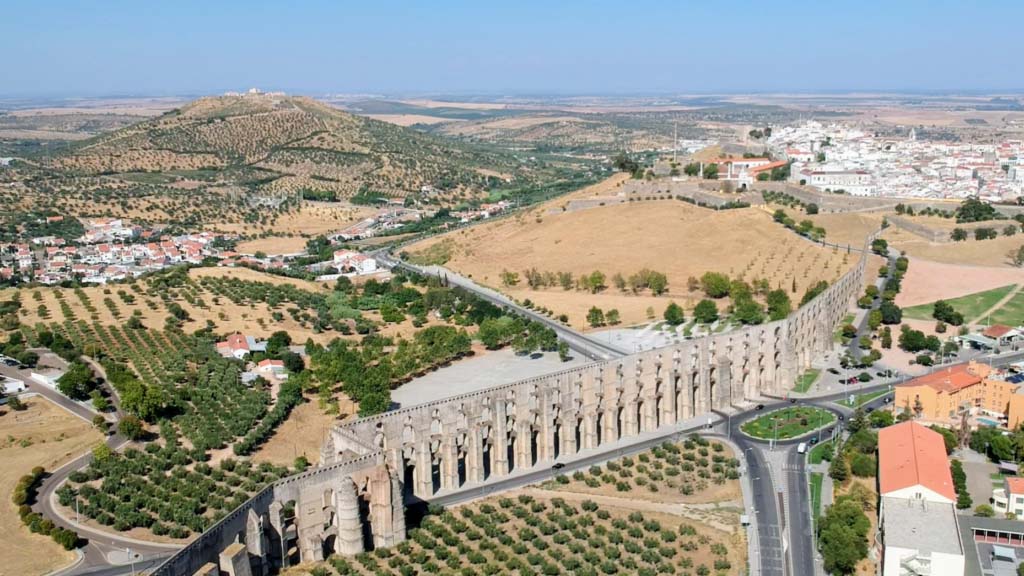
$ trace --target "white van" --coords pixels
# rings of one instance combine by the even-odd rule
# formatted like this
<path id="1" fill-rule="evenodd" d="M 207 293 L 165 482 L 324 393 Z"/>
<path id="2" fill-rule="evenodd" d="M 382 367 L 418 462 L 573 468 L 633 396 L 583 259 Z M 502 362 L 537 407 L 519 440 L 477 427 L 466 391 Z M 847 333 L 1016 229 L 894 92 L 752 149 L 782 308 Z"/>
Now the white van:
<path id="1" fill-rule="evenodd" d="M 806 453 L 807 449 L 807 445 L 805 442 L 801 442 L 798 446 L 798 453 L 802 454 Z"/>

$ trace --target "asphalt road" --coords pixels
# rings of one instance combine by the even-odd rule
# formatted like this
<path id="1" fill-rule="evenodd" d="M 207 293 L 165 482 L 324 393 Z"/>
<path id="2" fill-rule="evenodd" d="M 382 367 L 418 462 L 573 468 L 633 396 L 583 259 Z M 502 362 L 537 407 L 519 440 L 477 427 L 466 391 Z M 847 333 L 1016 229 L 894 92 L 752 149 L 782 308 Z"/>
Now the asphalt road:
<path id="1" fill-rule="evenodd" d="M 738 432 L 739 423 L 733 423 L 729 434 L 733 443 L 739 447 L 743 454 L 752 491 L 752 499 L 754 507 L 753 522 L 757 533 L 759 562 L 762 576 L 785 576 L 785 552 L 783 544 L 783 531 L 777 506 L 778 498 L 771 476 L 771 471 L 762 451 L 754 443 Z"/>

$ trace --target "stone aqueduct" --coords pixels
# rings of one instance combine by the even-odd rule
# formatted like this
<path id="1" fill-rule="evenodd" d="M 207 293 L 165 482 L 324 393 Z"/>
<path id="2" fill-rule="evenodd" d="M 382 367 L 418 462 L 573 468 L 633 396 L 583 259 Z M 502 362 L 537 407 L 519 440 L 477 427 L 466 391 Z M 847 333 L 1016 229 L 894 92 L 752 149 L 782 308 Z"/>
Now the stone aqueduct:
<path id="1" fill-rule="evenodd" d="M 862 289 L 867 259 L 865 250 L 855 266 L 822 294 L 783 320 L 694 340 L 369 417 L 334 427 L 321 450 L 321 466 L 270 485 L 152 572 L 159 576 L 267 574 L 286 564 L 290 551 L 297 549 L 303 561 L 318 560 L 332 553 L 348 555 L 401 542 L 405 537 L 405 505 L 464 488 L 486 486 L 489 482 L 537 467 L 550 467 L 554 459 L 584 451 L 613 450 L 620 439 L 674 425 L 764 394 L 783 394 L 812 359 L 832 347 L 833 330 Z"/>

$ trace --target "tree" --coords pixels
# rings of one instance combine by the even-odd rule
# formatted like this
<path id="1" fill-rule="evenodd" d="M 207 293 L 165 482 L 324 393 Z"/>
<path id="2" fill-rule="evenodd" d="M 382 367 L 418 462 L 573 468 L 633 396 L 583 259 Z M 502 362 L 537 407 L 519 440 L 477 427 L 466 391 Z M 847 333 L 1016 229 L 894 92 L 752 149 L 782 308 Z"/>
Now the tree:
<path id="1" fill-rule="evenodd" d="M 592 306 L 587 313 L 587 321 L 591 327 L 596 327 L 604 325 L 605 321 L 605 316 L 603 311 L 599 308 L 595 306 Z"/>
<path id="2" fill-rule="evenodd" d="M 877 428 L 881 428 L 889 426 L 894 423 L 894 417 L 892 413 L 887 410 L 878 410 L 870 413 L 869 417 L 869 421 L 872 427 Z"/>
<path id="3" fill-rule="evenodd" d="M 848 429 L 851 435 L 856 433 L 861 430 L 866 429 L 868 424 L 866 412 L 864 410 L 862 406 L 858 406 L 849 420 Z"/>
<path id="4" fill-rule="evenodd" d="M 789 297 L 785 290 L 777 289 L 769 292 L 766 298 L 768 310 L 768 316 L 771 321 L 781 320 L 787 317 L 792 310 L 792 305 Z"/>
<path id="5" fill-rule="evenodd" d="M 820 541 L 825 570 L 834 574 L 849 574 L 854 571 L 858 562 L 867 556 L 867 533 L 870 528 L 870 522 L 864 512 L 860 503 L 854 498 L 847 496 L 841 496 L 829 507 L 821 521 Z M 843 460 L 836 457 L 833 462 Z"/>
<path id="6" fill-rule="evenodd" d="M 1014 266 L 1019 267 L 1024 267 L 1024 243 L 1021 246 L 1014 250 L 1010 250 L 1007 254 L 1007 258 Z"/>
<path id="7" fill-rule="evenodd" d="M 507 270 L 503 270 L 501 274 L 501 278 L 503 285 L 507 287 L 511 287 L 517 285 L 519 281 L 519 273 L 513 272 Z"/>
<path id="8" fill-rule="evenodd" d="M 716 299 L 728 296 L 731 287 L 731 283 L 728 276 L 724 274 L 715 272 L 707 272 L 701 278 L 701 286 L 703 290 L 708 297 Z"/>
<path id="9" fill-rule="evenodd" d="M 958 444 L 958 439 L 956 433 L 947 428 L 935 425 L 931 425 L 930 429 L 941 434 L 943 437 L 945 447 L 947 454 L 951 454 L 956 448 Z"/>
<path id="10" fill-rule="evenodd" d="M 755 325 L 764 322 L 764 309 L 749 296 L 739 301 L 734 307 L 733 316 L 742 323 L 746 325 Z"/>
<path id="11" fill-rule="evenodd" d="M 974 515 L 978 517 L 989 518 L 994 517 L 995 513 L 994 509 L 988 504 L 981 504 L 976 507 L 974 511 Z M 1020 565 L 1024 567 L 1024 564 Z"/>
<path id="12" fill-rule="evenodd" d="M 95 410 L 102 412 L 106 411 L 109 407 L 109 403 L 99 390 L 93 390 L 90 394 L 90 399 L 92 403 Z"/>
<path id="13" fill-rule="evenodd" d="M 841 483 L 847 479 L 849 473 L 845 459 L 843 456 L 841 451 L 837 451 L 837 455 L 830 464 L 829 469 L 829 476 L 837 482 Z"/>
<path id="14" fill-rule="evenodd" d="M 558 346 L 558 353 L 559 357 L 562 362 L 568 362 L 571 358 L 569 352 L 569 345 L 564 341 L 559 341 Z"/>
<path id="15" fill-rule="evenodd" d="M 950 236 L 952 240 L 958 242 L 967 240 L 968 236 L 967 231 L 961 228 L 957 227 L 952 230 L 952 231 Z"/>
<path id="16" fill-rule="evenodd" d="M 612 326 L 617 325 L 621 322 L 620 317 L 620 312 L 616 309 L 611 309 L 606 312 L 605 317 L 607 323 Z"/>
<path id="17" fill-rule="evenodd" d="M 607 287 L 605 274 L 595 269 L 587 278 L 589 288 L 592 293 L 596 293 L 602 291 Z"/>
<path id="18" fill-rule="evenodd" d="M 855 453 L 851 460 L 851 472 L 856 476 L 865 478 L 874 476 L 877 466 L 875 458 L 869 455 L 860 453 Z"/>
<path id="19" fill-rule="evenodd" d="M 882 323 L 889 325 L 900 324 L 902 320 L 902 310 L 897 305 L 887 300 L 882 302 L 879 307 L 882 317 Z"/>
<path id="20" fill-rule="evenodd" d="M 622 274 L 617 272 L 612 276 L 612 282 L 616 289 L 620 291 L 625 291 L 626 287 L 626 281 Z"/>
<path id="21" fill-rule="evenodd" d="M 76 400 L 87 400 L 93 388 L 92 377 L 92 370 L 86 365 L 77 361 L 72 363 L 67 372 L 58 379 L 57 383 L 57 387 L 60 392 L 69 398 Z"/>
<path id="22" fill-rule="evenodd" d="M 715 322 L 718 318 L 718 311 L 717 307 L 713 301 L 708 299 L 702 299 L 696 306 L 694 310 L 694 319 L 698 322 L 704 324 L 709 324 Z"/>
<path id="23" fill-rule="evenodd" d="M 710 163 L 704 167 L 704 179 L 717 179 L 719 170 L 718 165 L 714 163 Z"/>
<path id="24" fill-rule="evenodd" d="M 118 424 L 118 432 L 123 436 L 133 441 L 137 441 L 143 437 L 146 432 L 140 419 L 134 415 L 128 414 L 121 418 Z"/>
<path id="25" fill-rule="evenodd" d="M 667 323 L 673 326 L 677 326 L 683 323 L 685 320 L 683 309 L 673 301 L 669 303 L 664 312 L 663 317 Z"/>
<path id="26" fill-rule="evenodd" d="M 819 213 L 819 208 L 817 204 L 813 203 L 810 203 L 805 206 L 805 210 L 806 214 L 811 215 L 815 215 Z"/>

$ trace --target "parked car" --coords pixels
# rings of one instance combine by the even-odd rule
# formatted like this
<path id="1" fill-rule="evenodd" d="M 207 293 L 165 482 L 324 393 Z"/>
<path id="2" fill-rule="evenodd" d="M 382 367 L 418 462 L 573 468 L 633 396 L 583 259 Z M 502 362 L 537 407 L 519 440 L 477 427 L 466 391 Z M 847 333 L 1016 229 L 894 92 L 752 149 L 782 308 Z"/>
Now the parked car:
<path id="1" fill-rule="evenodd" d="M 755 408 L 757 410 L 762 410 L 764 409 L 764 405 L 762 404 L 757 404 Z"/>

